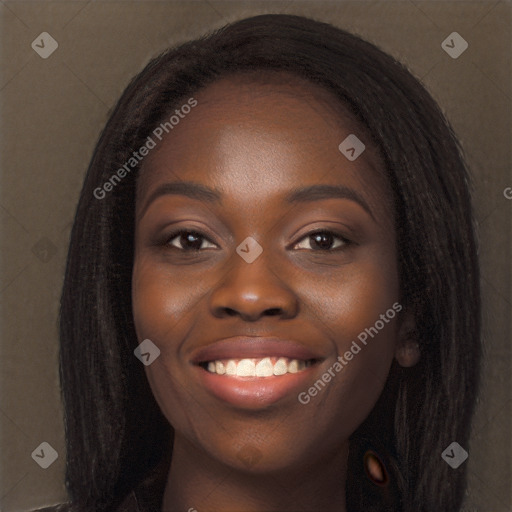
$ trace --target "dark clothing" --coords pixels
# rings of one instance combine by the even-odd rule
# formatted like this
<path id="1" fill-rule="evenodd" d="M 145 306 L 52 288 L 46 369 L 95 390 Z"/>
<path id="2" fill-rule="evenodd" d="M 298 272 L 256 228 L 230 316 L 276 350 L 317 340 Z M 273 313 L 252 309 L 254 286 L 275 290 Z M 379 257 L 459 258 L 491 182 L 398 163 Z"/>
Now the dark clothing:
<path id="1" fill-rule="evenodd" d="M 360 456 L 356 458 L 361 461 L 360 465 L 355 464 L 355 468 L 348 476 L 348 485 L 352 491 L 347 497 L 347 511 L 378 512 L 401 512 L 403 508 L 401 497 L 397 483 L 396 478 L 391 478 L 387 486 L 381 487 L 372 483 L 365 474 L 362 462 L 364 457 Z M 164 457 L 158 465 L 136 486 L 125 496 L 120 505 L 112 507 L 108 512 L 163 512 L 162 507 L 163 497 L 171 462 Z M 75 512 L 69 503 L 39 509 L 33 512 Z M 95 509 L 87 512 L 97 512 Z"/>

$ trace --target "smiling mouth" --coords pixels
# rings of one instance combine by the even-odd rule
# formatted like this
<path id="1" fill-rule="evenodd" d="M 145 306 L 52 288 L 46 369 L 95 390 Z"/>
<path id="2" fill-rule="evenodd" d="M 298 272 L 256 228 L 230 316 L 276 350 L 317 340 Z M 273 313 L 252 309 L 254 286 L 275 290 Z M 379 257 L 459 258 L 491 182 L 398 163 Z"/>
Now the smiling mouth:
<path id="1" fill-rule="evenodd" d="M 308 385 L 320 371 L 321 364 L 326 358 L 322 352 L 299 341 L 274 337 L 235 336 L 198 347 L 190 354 L 189 360 L 195 370 L 193 374 L 201 388 L 206 391 L 208 399 L 215 397 L 224 405 L 250 411 L 267 409 L 282 401 L 290 406 L 296 405 L 295 394 L 308 387 Z"/>
<path id="2" fill-rule="evenodd" d="M 259 358 L 223 359 L 203 362 L 198 364 L 209 373 L 231 377 L 262 377 L 260 378 L 279 376 L 298 373 L 315 364 L 319 360 L 313 359 L 303 360 L 284 357 L 268 357 Z"/>

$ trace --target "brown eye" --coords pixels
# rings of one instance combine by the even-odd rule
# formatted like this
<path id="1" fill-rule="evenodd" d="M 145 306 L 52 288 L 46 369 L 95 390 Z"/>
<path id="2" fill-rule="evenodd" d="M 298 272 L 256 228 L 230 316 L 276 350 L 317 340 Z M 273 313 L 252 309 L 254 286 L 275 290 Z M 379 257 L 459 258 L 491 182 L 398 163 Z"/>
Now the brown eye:
<path id="1" fill-rule="evenodd" d="M 211 244 L 210 247 L 215 247 L 215 244 L 212 244 L 204 235 L 199 232 L 195 231 L 184 230 L 180 230 L 173 233 L 167 238 L 167 244 L 166 244 L 183 251 L 198 251 L 202 249 L 204 241 Z M 174 241 L 177 241 L 175 245 Z"/>
<path id="2" fill-rule="evenodd" d="M 307 235 L 301 239 L 309 243 L 309 247 L 300 247 L 301 244 L 297 244 L 294 248 L 303 248 L 318 251 L 331 251 L 345 246 L 350 243 L 345 237 L 331 231 L 321 230 Z M 339 241 L 337 246 L 335 240 Z"/>

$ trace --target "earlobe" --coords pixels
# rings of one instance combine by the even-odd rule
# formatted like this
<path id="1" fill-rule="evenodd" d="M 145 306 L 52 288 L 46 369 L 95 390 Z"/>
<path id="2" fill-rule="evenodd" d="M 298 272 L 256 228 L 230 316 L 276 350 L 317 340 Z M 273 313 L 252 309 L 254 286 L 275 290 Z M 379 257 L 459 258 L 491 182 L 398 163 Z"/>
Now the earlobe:
<path id="1" fill-rule="evenodd" d="M 415 365 L 419 362 L 421 355 L 419 344 L 417 338 L 417 334 L 414 316 L 411 312 L 405 312 L 399 329 L 398 336 L 397 345 L 395 353 L 395 358 L 401 367 L 411 367 Z"/>
<path id="2" fill-rule="evenodd" d="M 395 357 L 399 364 L 403 367 L 411 367 L 415 365 L 419 362 L 421 355 L 418 342 L 413 340 L 408 340 L 401 344 L 400 344 L 395 353 Z"/>

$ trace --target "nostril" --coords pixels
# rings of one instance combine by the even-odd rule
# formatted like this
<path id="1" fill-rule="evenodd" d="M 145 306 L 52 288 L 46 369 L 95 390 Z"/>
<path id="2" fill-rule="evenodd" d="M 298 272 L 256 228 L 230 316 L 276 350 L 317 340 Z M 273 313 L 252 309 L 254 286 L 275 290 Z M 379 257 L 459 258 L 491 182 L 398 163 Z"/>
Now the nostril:
<path id="1" fill-rule="evenodd" d="M 282 310 L 281 308 L 273 308 L 265 310 L 264 314 L 270 316 L 275 316 L 281 314 Z M 229 316 L 235 316 L 240 313 L 236 310 L 232 308 L 226 307 L 224 308 L 223 308 L 225 313 Z"/>

